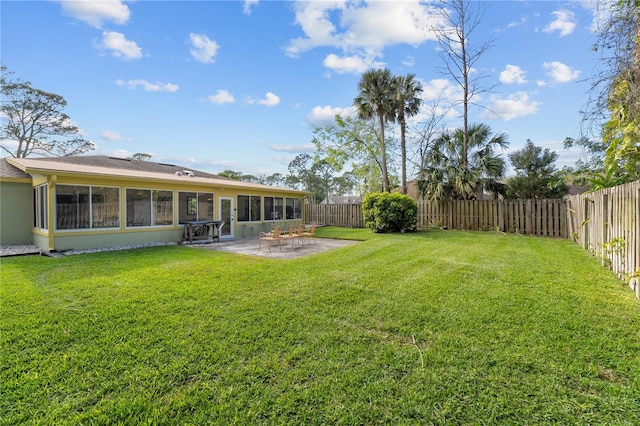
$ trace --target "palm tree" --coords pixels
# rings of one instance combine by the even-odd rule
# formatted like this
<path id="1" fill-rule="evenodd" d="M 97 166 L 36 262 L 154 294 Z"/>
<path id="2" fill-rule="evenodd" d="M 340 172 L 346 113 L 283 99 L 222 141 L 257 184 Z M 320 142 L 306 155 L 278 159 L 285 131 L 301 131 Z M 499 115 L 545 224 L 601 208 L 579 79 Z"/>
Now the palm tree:
<path id="1" fill-rule="evenodd" d="M 402 170 L 401 174 L 402 186 L 402 194 L 407 194 L 407 189 L 406 166 L 407 161 L 406 150 L 406 117 L 413 117 L 419 112 L 422 99 L 418 97 L 422 90 L 422 85 L 415 79 L 415 74 L 408 74 L 405 76 L 399 76 L 395 77 L 395 82 L 394 86 L 395 90 L 396 112 L 397 120 L 400 126 L 401 138 L 401 164 Z"/>
<path id="2" fill-rule="evenodd" d="M 387 163 L 386 148 L 384 132 L 385 122 L 395 120 L 395 114 L 393 94 L 394 79 L 388 69 L 374 69 L 366 71 L 363 75 L 359 83 L 359 94 L 354 100 L 354 105 L 358 111 L 358 117 L 362 119 L 369 119 L 376 117 L 380 126 L 380 132 L 381 164 L 383 192 L 389 192 L 390 186 L 387 170 Z"/>
<path id="3" fill-rule="evenodd" d="M 507 187 L 498 180 L 504 177 L 506 170 L 506 162 L 495 152 L 495 148 L 506 148 L 509 144 L 506 134 L 502 133 L 492 136 L 490 127 L 485 124 L 477 124 L 469 126 L 466 150 L 464 129 L 457 129 L 452 133 L 447 132 L 435 140 L 427 158 L 428 166 L 423 169 L 418 183 L 418 187 L 422 195 L 430 199 L 472 199 L 479 191 L 486 190 L 496 195 L 500 194 L 504 195 Z M 468 158 L 465 162 L 465 152 Z"/>

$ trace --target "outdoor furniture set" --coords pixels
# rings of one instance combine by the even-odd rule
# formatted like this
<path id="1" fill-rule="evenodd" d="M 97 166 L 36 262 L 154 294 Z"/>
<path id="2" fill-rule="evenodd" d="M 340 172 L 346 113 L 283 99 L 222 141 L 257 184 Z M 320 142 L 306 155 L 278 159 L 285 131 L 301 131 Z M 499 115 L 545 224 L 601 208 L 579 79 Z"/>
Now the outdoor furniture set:
<path id="1" fill-rule="evenodd" d="M 276 246 L 281 249 L 283 244 L 287 246 L 290 240 L 292 247 L 297 239 L 302 245 L 306 239 L 315 241 L 316 224 L 314 223 L 307 227 L 302 226 L 304 225 L 295 226 L 291 226 L 287 232 L 283 232 L 280 226 L 276 226 L 269 232 L 261 232 L 259 236 L 259 250 L 261 250 L 264 243 L 270 252 L 272 247 Z"/>

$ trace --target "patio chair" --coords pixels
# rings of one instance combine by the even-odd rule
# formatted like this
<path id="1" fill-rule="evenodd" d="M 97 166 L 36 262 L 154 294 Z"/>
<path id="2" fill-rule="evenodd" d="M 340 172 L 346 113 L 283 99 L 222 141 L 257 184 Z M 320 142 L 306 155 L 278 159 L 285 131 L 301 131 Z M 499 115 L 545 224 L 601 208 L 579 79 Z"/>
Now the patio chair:
<path id="1" fill-rule="evenodd" d="M 289 232 L 285 234 L 281 234 L 281 239 L 285 240 L 286 241 L 290 240 L 292 241 L 292 245 L 294 244 L 296 239 L 301 240 L 302 236 L 302 228 L 301 226 L 297 228 L 294 226 L 289 227 Z"/>
<path id="2" fill-rule="evenodd" d="M 296 229 L 296 232 L 298 239 L 301 243 L 302 245 L 303 239 L 303 235 L 304 227 L 301 223 Z"/>
<path id="3" fill-rule="evenodd" d="M 302 238 L 302 242 L 305 239 L 311 239 L 315 242 L 316 224 L 312 223 L 311 227 L 306 229 L 301 233 Z"/>
<path id="4" fill-rule="evenodd" d="M 271 232 L 260 232 L 259 239 L 259 250 L 260 252 L 263 242 L 266 244 L 270 252 L 272 245 L 276 244 L 281 249 L 281 232 L 279 227 L 275 227 Z"/>

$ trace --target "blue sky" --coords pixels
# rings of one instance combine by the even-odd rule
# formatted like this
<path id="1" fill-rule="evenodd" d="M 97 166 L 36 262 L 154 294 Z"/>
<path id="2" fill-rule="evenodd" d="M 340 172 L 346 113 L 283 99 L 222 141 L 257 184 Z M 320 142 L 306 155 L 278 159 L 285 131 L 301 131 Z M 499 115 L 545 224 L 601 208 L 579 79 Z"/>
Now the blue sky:
<path id="1" fill-rule="evenodd" d="M 443 64 L 432 31 L 433 3 L 420 1 L 149 1 L 145 0 L 1 1 L 1 61 L 19 78 L 30 81 L 33 87 L 64 96 L 68 104 L 66 111 L 87 139 L 97 144 L 93 154 L 127 157 L 135 153 L 150 153 L 153 161 L 174 163 L 212 172 L 230 169 L 247 174 L 287 173 L 287 165 L 297 154 L 314 151 L 311 144 L 313 126 L 328 124 L 336 113 L 353 114 L 352 104 L 362 72 L 375 67 L 388 67 L 394 75 L 414 74 L 423 84 L 425 105 L 432 105 L 435 98 L 457 99 L 461 90 L 440 70 Z M 475 65 L 484 85 L 496 87 L 476 100 L 496 114 L 481 110 L 472 111 L 471 122 L 487 122 L 494 132 L 506 132 L 512 145 L 504 154 L 521 148 L 528 139 L 561 155 L 557 166 L 573 165 L 582 152 L 561 147 L 565 138 L 580 136 L 581 110 L 585 104 L 591 74 L 598 63 L 598 54 L 593 52 L 596 7 L 593 1 L 488 1 L 482 22 L 470 40 L 478 44 L 493 39 L 492 46 Z M 460 111 L 439 103 L 449 128 L 461 126 Z"/>

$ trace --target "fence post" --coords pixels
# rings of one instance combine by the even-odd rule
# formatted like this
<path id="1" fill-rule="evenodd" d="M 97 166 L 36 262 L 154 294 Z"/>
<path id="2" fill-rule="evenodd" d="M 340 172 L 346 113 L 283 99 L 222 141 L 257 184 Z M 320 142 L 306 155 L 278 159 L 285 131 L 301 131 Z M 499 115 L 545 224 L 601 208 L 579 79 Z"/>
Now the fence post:
<path id="1" fill-rule="evenodd" d="M 599 254 L 604 258 L 605 256 L 606 255 L 609 259 L 610 255 L 604 252 L 604 244 L 609 240 L 608 236 L 609 218 L 609 197 L 607 193 L 602 194 L 602 252 Z M 603 258 L 603 264 L 604 260 Z"/>
<path id="2" fill-rule="evenodd" d="M 589 212 L 589 201 L 587 197 L 585 197 L 584 204 L 584 219 L 582 227 L 583 227 L 583 247 L 585 250 L 589 250 L 589 243 L 590 239 L 589 230 L 589 219 L 590 221 Z"/>
<path id="3" fill-rule="evenodd" d="M 532 201 L 531 199 L 527 199 L 525 206 L 525 234 L 534 234 L 532 228 L 533 219 L 532 206 Z"/>
<path id="4" fill-rule="evenodd" d="M 630 271 L 635 274 L 636 272 L 640 275 L 640 184 L 638 184 L 638 188 L 636 192 L 636 211 L 635 218 L 636 230 L 635 237 L 636 241 L 635 250 L 635 263 L 633 266 L 637 269 Z M 631 279 L 629 284 L 635 286 L 635 294 L 638 299 L 640 299 L 640 276 L 637 276 L 632 281 Z"/>

